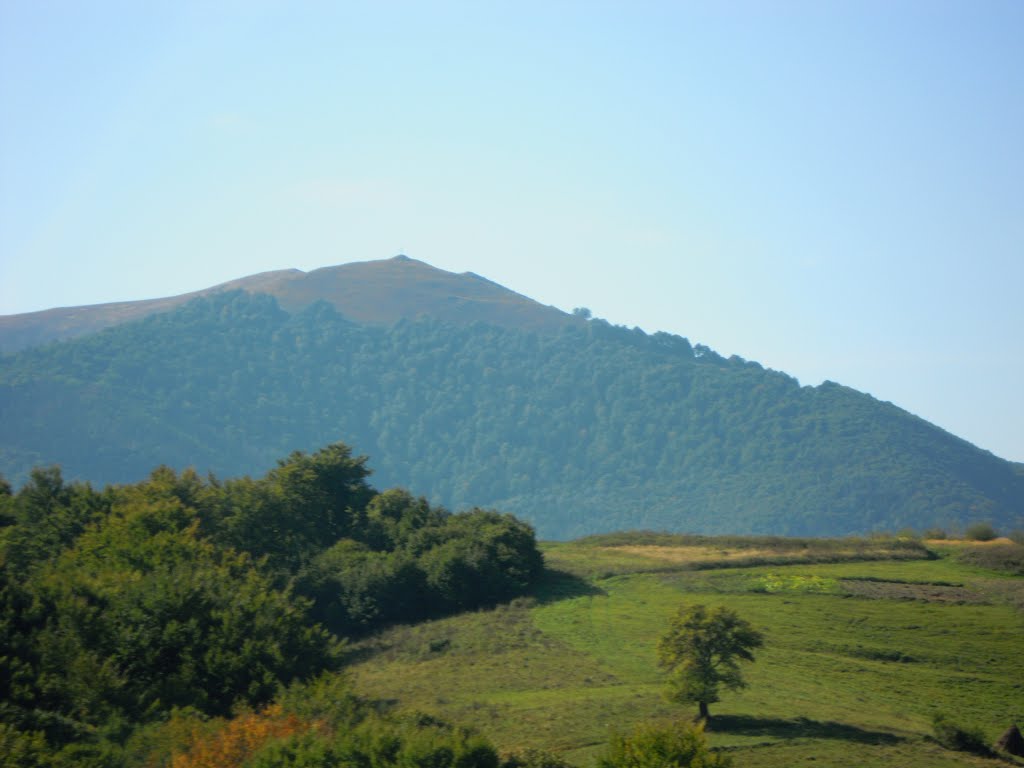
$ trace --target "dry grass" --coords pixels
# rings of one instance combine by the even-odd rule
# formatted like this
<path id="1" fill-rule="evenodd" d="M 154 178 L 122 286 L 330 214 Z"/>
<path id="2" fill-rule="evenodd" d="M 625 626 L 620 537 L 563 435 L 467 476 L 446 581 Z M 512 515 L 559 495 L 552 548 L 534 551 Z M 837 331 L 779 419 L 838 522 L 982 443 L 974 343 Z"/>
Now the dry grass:
<path id="1" fill-rule="evenodd" d="M 769 560 L 779 557 L 805 556 L 807 550 L 799 546 L 788 549 L 774 548 L 755 548 L 751 547 L 734 549 L 703 546 L 624 545 L 595 548 L 600 551 L 625 553 L 668 563 L 680 565 L 714 564 L 719 565 L 741 561 L 745 563 L 754 560 Z"/>
<path id="2" fill-rule="evenodd" d="M 926 546 L 942 549 L 984 548 L 998 546 L 1012 545 L 1016 542 L 1007 537 L 1000 537 L 986 541 L 979 541 L 964 539 L 929 539 L 925 541 Z"/>

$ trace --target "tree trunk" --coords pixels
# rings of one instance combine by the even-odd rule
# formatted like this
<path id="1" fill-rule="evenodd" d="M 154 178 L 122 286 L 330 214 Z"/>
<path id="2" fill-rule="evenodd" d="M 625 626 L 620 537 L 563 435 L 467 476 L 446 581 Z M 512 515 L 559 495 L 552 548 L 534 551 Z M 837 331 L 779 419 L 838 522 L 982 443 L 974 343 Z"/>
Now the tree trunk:
<path id="1" fill-rule="evenodd" d="M 707 702 L 703 701 L 698 701 L 699 709 L 699 720 L 702 720 L 706 722 L 710 721 L 710 716 Z"/>

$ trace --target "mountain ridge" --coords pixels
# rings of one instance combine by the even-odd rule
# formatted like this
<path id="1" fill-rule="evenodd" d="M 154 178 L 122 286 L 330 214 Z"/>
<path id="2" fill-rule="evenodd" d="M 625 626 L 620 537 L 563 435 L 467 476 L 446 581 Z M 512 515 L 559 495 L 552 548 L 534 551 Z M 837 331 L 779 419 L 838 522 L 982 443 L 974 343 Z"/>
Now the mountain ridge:
<path id="1" fill-rule="evenodd" d="M 347 318 L 358 323 L 386 325 L 425 314 L 456 324 L 478 322 L 548 331 L 580 320 L 558 309 L 541 304 L 472 272 L 451 273 L 402 254 L 388 259 L 352 262 L 305 271 L 292 268 L 257 273 L 198 290 L 167 297 L 66 307 L 58 307 L 27 313 L 0 316 L 0 356 L 50 342 L 75 338 L 174 309 L 197 298 L 235 290 L 273 295 L 287 312 L 299 311 L 320 300 L 326 301 Z"/>
<path id="2" fill-rule="evenodd" d="M 160 463 L 224 477 L 262 474 L 278 456 L 341 441 L 372 457 L 378 484 L 406 487 L 445 507 L 490 506 L 528 519 L 549 539 L 613 530 L 645 528 L 684 532 L 792 535 L 841 535 L 990 521 L 1000 529 L 1024 528 L 1024 469 L 893 405 L 839 384 L 802 386 L 790 376 L 662 332 L 651 335 L 593 319 L 546 333 L 479 323 L 455 324 L 428 317 L 406 318 L 390 326 L 354 324 L 324 301 L 289 314 L 270 295 L 230 292 L 199 298 L 178 309 L 72 341 L 23 351 L 0 362 L 0 471 L 17 484 L 33 465 L 61 463 L 70 477 L 102 483 L 133 482 Z"/>

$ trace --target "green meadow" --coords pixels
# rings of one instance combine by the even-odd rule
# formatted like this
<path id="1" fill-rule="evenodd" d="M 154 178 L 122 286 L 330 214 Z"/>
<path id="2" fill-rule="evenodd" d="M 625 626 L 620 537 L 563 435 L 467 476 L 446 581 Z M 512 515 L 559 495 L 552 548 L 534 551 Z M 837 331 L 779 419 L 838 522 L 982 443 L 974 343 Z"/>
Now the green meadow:
<path id="1" fill-rule="evenodd" d="M 943 714 L 962 726 L 979 728 L 990 744 L 1013 722 L 1024 723 L 1024 576 L 969 564 L 961 557 L 968 544 L 936 546 L 889 540 L 807 540 L 674 537 L 639 534 L 545 545 L 546 577 L 535 595 L 489 610 L 386 631 L 353 647 L 351 670 L 360 692 L 402 711 L 419 711 L 478 729 L 505 751 L 542 748 L 580 765 L 589 765 L 613 733 L 650 720 L 691 719 L 696 712 L 665 701 L 654 649 L 671 616 L 684 602 L 731 607 L 765 634 L 765 646 L 745 671 L 749 688 L 724 694 L 711 708 L 710 744 L 731 753 L 737 766 L 905 766 L 1024 765 L 1024 760 L 987 758 L 945 749 L 932 738 L 932 716 Z"/>

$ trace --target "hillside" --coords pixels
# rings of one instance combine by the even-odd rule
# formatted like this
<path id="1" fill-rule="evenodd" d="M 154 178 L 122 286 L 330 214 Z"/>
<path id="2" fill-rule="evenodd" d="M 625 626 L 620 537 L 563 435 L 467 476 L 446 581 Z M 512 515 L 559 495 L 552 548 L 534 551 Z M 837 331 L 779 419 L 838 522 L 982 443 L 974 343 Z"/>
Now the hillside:
<path id="1" fill-rule="evenodd" d="M 705 532 L 837 535 L 988 520 L 1001 530 L 1024 526 L 1024 473 L 1012 465 L 888 403 L 833 383 L 803 388 L 793 378 L 664 333 L 649 335 L 596 320 L 542 333 L 479 323 L 456 325 L 424 317 L 391 325 L 355 325 L 323 301 L 289 315 L 271 296 L 226 292 L 82 339 L 27 351 L 0 361 L 0 472 L 19 485 L 33 465 L 61 463 L 67 476 L 99 483 L 137 481 L 159 462 L 227 477 L 265 472 L 278 456 L 340 440 L 371 456 L 378 485 L 414 487 L 432 502 L 457 509 L 470 505 L 494 507 L 529 519 L 546 539 L 628 528 Z M 478 278 L 484 293 L 497 290 Z"/>
<path id="2" fill-rule="evenodd" d="M 623 768 L 667 765 L 664 760 L 608 762 L 609 743 L 638 727 L 691 727 L 695 701 L 669 702 L 655 650 L 679 607 L 725 608 L 762 638 L 742 672 L 749 687 L 724 685 L 710 695 L 706 739 L 716 760 L 667 764 L 780 768 L 806 763 L 833 768 L 936 768 L 1021 766 L 1024 760 L 988 748 L 1024 711 L 1019 666 L 1024 617 L 1024 545 L 1021 538 L 982 542 L 885 536 L 854 538 L 715 537 L 626 532 L 539 545 L 531 528 L 509 515 L 477 509 L 454 515 L 400 489 L 378 492 L 368 484 L 366 460 L 337 444 L 283 458 L 264 477 L 219 481 L 158 467 L 143 482 L 100 489 L 64 481 L 56 470 L 38 470 L 18 492 L 0 485 L 0 765 L 22 768 L 285 768 L 343 766 L 465 768 Z"/>
<path id="3" fill-rule="evenodd" d="M 401 319 L 425 315 L 453 323 L 487 322 L 491 324 L 547 331 L 579 321 L 555 308 L 542 305 L 472 273 L 454 274 L 402 255 L 391 259 L 352 263 L 319 269 L 306 273 L 296 269 L 273 271 L 245 277 L 199 291 L 166 298 L 55 309 L 16 315 L 0 316 L 0 354 L 8 354 L 56 340 L 74 338 L 177 308 L 196 298 L 236 290 L 273 295 L 288 312 L 299 311 L 318 301 L 326 301 L 345 317 L 359 323 L 390 325 Z"/>
<path id="4" fill-rule="evenodd" d="M 1019 673 L 1019 639 L 1024 628 L 1024 579 L 981 569 L 964 560 L 974 548 L 1013 547 L 1009 544 L 888 542 L 674 537 L 623 535 L 550 545 L 544 554 L 551 570 L 534 603 L 520 600 L 494 610 L 390 630 L 360 643 L 353 672 L 358 688 L 403 710 L 423 712 L 482 729 L 503 749 L 529 747 L 552 751 L 578 765 L 591 766 L 612 730 L 627 731 L 638 723 L 690 716 L 691 711 L 664 700 L 665 675 L 656 665 L 655 645 L 678 606 L 698 603 L 731 608 L 765 634 L 765 645 L 743 672 L 749 688 L 725 694 L 712 708 L 711 743 L 746 768 L 786 768 L 804 764 L 833 767 L 939 768 L 1021 765 L 1024 760 L 984 758 L 944 748 L 933 739 L 932 717 L 942 713 L 963 726 L 979 728 L 989 745 L 1012 723 L 1024 720 L 1024 700 Z M 1022 547 L 1016 545 L 1018 569 Z"/>

